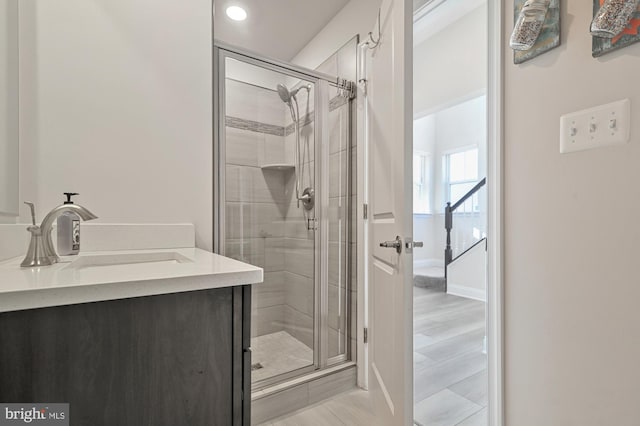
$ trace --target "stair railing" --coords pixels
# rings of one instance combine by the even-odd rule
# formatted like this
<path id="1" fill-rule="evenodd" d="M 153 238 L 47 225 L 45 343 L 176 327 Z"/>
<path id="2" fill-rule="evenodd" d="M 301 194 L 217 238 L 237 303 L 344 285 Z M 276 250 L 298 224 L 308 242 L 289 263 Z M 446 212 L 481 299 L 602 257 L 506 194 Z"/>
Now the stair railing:
<path id="1" fill-rule="evenodd" d="M 483 178 L 453 205 L 451 205 L 451 202 L 447 202 L 445 209 L 445 222 L 446 236 L 445 259 L 445 293 L 447 290 L 447 266 L 454 261 L 453 252 L 451 245 L 451 232 L 453 228 L 453 213 L 486 184 L 486 178 Z M 483 239 L 472 246 L 473 247 Z"/>

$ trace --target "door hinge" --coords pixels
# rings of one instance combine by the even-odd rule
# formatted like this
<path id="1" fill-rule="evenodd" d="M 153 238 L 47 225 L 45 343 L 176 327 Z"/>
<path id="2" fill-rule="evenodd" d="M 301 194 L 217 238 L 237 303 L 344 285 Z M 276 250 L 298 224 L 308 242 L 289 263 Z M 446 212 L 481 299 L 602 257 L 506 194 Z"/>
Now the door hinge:
<path id="1" fill-rule="evenodd" d="M 317 230 L 318 228 L 318 220 L 315 218 L 311 219 L 307 219 L 307 230 Z"/>
<path id="2" fill-rule="evenodd" d="M 364 330 L 363 339 L 364 343 L 368 343 L 368 328 L 364 328 Z"/>
<path id="3" fill-rule="evenodd" d="M 368 204 L 363 204 L 363 217 L 364 219 L 368 219 Z"/>

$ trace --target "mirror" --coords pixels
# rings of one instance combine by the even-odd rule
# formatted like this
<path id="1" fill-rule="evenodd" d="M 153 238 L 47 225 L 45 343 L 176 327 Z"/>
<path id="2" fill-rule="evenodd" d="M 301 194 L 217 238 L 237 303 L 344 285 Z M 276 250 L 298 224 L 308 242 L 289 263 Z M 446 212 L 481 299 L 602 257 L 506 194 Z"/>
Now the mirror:
<path id="1" fill-rule="evenodd" d="M 18 0 L 0 0 L 0 223 L 14 222 L 18 212 L 19 177 L 18 172 L 19 157 L 18 96 L 18 75 L 19 71 L 18 60 Z"/>

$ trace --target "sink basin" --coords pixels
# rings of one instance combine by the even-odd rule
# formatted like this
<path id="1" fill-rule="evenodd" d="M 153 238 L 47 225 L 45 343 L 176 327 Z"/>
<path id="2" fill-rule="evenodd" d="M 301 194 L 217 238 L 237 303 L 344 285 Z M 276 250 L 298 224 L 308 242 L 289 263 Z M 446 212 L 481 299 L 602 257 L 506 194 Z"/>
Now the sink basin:
<path id="1" fill-rule="evenodd" d="M 94 255 L 82 255 L 63 269 L 87 270 L 109 267 L 123 267 L 159 265 L 169 264 L 192 263 L 192 260 L 176 252 L 150 252 L 146 253 L 128 253 L 116 254 Z"/>

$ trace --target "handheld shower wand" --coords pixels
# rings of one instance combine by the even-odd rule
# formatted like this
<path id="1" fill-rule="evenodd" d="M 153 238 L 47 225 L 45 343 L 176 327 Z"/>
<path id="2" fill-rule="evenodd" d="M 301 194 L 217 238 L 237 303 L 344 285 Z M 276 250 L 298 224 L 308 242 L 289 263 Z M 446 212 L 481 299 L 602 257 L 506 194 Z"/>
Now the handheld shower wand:
<path id="1" fill-rule="evenodd" d="M 314 189 L 310 187 L 304 189 L 301 196 L 300 191 L 300 185 L 301 177 L 304 177 L 304 162 L 300 154 L 300 147 L 299 110 L 296 95 L 302 89 L 306 89 L 309 94 L 311 90 L 311 85 L 302 86 L 291 91 L 284 84 L 277 84 L 277 91 L 282 101 L 289 106 L 290 111 L 296 134 L 295 152 L 296 162 L 296 185 L 295 183 L 296 198 L 299 204 L 301 200 L 306 210 L 311 210 L 314 206 Z"/>

